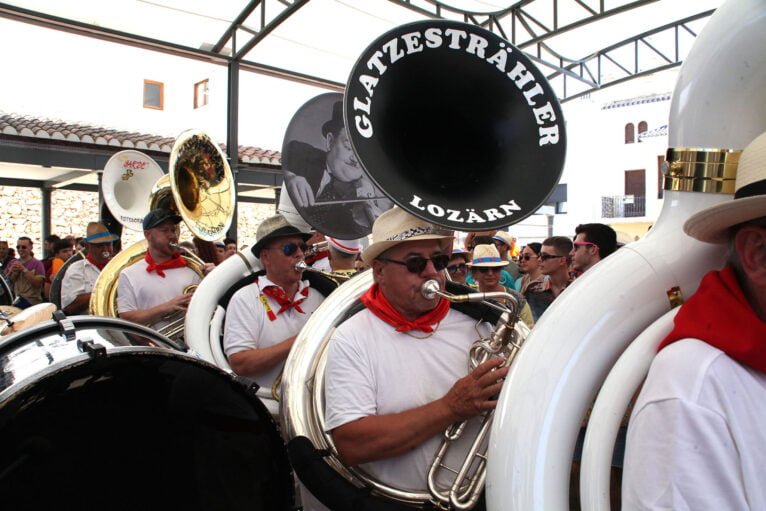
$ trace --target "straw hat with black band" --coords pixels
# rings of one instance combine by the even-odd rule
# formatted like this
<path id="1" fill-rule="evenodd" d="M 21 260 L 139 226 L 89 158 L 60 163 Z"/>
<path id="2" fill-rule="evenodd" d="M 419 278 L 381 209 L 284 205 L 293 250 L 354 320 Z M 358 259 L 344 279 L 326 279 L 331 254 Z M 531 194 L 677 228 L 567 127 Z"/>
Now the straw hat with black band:
<path id="1" fill-rule="evenodd" d="M 735 186 L 734 198 L 700 211 L 690 217 L 684 224 L 684 231 L 690 236 L 700 241 L 712 243 L 725 243 L 730 239 L 731 228 L 740 224 L 766 216 L 766 133 L 763 133 L 751 142 L 743 151 L 738 164 Z"/>
<path id="2" fill-rule="evenodd" d="M 394 207 L 379 216 L 373 224 L 372 236 L 373 242 L 362 252 L 362 258 L 365 263 L 369 264 L 387 250 L 405 241 L 438 240 L 442 251 L 449 254 L 453 243 L 453 232 L 442 228 L 412 215 L 399 207 Z"/>
<path id="3" fill-rule="evenodd" d="M 296 235 L 302 237 L 304 242 L 311 238 L 312 234 L 307 232 L 303 232 L 291 224 L 281 215 L 277 214 L 264 220 L 258 227 L 256 233 L 257 242 L 251 248 L 252 253 L 257 257 L 260 257 L 260 253 L 267 243 L 272 240 L 283 237 Z"/>

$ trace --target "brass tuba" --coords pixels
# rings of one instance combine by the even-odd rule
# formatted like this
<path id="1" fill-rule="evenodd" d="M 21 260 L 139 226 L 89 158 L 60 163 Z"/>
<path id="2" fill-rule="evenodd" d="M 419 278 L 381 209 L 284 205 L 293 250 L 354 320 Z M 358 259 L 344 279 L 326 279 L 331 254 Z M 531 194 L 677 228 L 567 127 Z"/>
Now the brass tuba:
<path id="1" fill-rule="evenodd" d="M 479 27 L 450 21 L 432 20 L 404 25 L 381 36 L 361 55 L 349 79 L 344 98 L 344 121 L 351 144 L 368 177 L 398 206 L 417 216 L 445 228 L 472 231 L 495 229 L 515 223 L 534 213 L 543 204 L 559 180 L 563 167 L 566 139 L 561 109 L 545 78 L 523 54 L 506 41 Z M 371 272 L 366 272 L 343 284 L 318 308 L 299 335 L 285 364 L 281 410 L 282 427 L 296 472 L 310 490 L 330 507 L 343 505 L 314 481 L 333 479 L 326 471 L 331 469 L 339 479 L 394 504 L 409 506 L 433 505 L 458 509 L 471 509 L 484 489 L 486 439 L 493 417 L 487 416 L 463 467 L 443 469 L 441 456 L 453 441 L 446 439 L 431 470 L 461 473 L 451 484 L 426 491 L 410 491 L 386 485 L 355 467 L 346 467 L 340 462 L 329 434 L 324 433 L 324 398 L 323 379 L 327 346 L 335 328 L 353 312 L 356 301 L 372 282 Z M 509 364 L 529 331 L 517 320 L 517 307 L 503 308 L 494 333 L 485 343 L 502 345 Z M 444 295 L 452 301 L 483 300 L 492 297 L 479 294 L 454 296 Z M 457 425 L 444 433 L 449 437 L 461 436 Z M 316 478 L 312 471 L 325 471 Z M 437 292 L 430 286 L 424 293 Z"/>
<path id="2" fill-rule="evenodd" d="M 236 198 L 233 176 L 225 156 L 208 135 L 198 130 L 187 130 L 177 137 L 171 153 L 168 174 L 160 177 L 151 184 L 151 190 L 146 189 L 147 179 L 141 179 L 132 189 L 123 185 L 120 195 L 122 202 L 110 201 L 109 196 L 118 196 L 117 193 L 104 194 L 108 206 L 116 218 L 127 227 L 140 230 L 142 217 L 151 210 L 157 208 L 166 208 L 177 212 L 194 235 L 209 242 L 225 236 L 233 218 Z M 101 273 L 91 294 L 90 308 L 92 315 L 117 317 L 117 284 L 121 270 L 144 258 L 147 247 L 146 240 L 141 240 L 113 257 Z M 184 317 L 178 316 L 159 332 L 177 339 L 183 332 Z M 202 277 L 203 261 L 186 253 L 182 253 L 190 267 Z M 132 208 L 127 215 L 121 208 L 121 204 L 130 204 Z M 111 167 L 108 163 L 105 174 Z M 122 221 L 131 218 L 133 222 Z M 108 182 L 117 181 L 111 178 Z"/>

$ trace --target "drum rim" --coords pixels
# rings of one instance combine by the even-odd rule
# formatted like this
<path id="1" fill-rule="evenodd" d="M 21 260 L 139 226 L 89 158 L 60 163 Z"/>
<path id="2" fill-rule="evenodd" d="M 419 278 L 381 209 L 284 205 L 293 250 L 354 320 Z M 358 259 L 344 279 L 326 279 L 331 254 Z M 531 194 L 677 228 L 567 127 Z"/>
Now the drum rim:
<path id="1" fill-rule="evenodd" d="M 117 318 L 82 315 L 76 316 L 67 316 L 66 319 L 72 322 L 76 329 L 103 327 L 116 327 L 149 337 L 168 345 L 154 348 L 167 349 L 186 353 L 178 344 L 148 327 Z M 62 327 L 57 319 L 51 319 L 37 324 L 9 335 L 0 341 L 0 356 L 24 343 L 28 336 L 43 334 L 62 333 Z"/>

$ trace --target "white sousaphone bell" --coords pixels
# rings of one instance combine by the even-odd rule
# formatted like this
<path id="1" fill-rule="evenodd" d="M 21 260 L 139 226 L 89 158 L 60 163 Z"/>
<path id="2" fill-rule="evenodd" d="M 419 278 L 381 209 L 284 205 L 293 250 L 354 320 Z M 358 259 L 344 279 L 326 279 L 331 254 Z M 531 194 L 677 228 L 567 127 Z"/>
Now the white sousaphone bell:
<path id="1" fill-rule="evenodd" d="M 569 508 L 570 468 L 576 440 L 583 419 L 594 398 L 599 395 L 589 419 L 580 471 L 581 509 L 609 510 L 611 460 L 617 431 L 631 397 L 646 374 L 659 342 L 671 329 L 675 306 L 695 292 L 704 273 L 723 266 L 726 248 L 696 241 L 683 233 L 682 224 L 691 214 L 731 197 L 739 151 L 766 129 L 766 8 L 761 0 L 729 0 L 717 10 L 697 39 L 680 72 L 671 104 L 668 161 L 663 209 L 653 229 L 641 240 L 620 249 L 582 276 L 559 297 L 537 323 L 510 372 L 503 389 L 493 425 L 487 479 L 487 505 L 490 510 L 539 510 L 562 511 Z"/>

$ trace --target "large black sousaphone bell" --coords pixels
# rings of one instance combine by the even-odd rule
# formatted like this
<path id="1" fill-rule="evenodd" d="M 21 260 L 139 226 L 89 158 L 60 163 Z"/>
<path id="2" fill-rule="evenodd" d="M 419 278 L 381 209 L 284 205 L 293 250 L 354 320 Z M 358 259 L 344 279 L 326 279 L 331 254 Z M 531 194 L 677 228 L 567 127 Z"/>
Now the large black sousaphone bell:
<path id="1" fill-rule="evenodd" d="M 369 176 L 395 203 L 419 217 L 448 228 L 464 231 L 494 229 L 518 222 L 536 211 L 545 201 L 559 180 L 563 169 L 566 141 L 563 115 L 556 97 L 543 75 L 522 52 L 500 37 L 476 26 L 447 21 L 426 21 L 401 26 L 381 36 L 362 55 L 351 73 L 344 100 L 344 116 L 352 146 Z"/>

